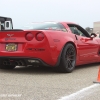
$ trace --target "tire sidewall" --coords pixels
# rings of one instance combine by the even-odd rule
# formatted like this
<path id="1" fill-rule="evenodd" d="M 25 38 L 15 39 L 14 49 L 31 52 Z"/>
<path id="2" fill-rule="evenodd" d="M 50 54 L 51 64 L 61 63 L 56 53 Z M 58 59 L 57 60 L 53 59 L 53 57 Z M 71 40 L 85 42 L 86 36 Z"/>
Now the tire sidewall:
<path id="1" fill-rule="evenodd" d="M 66 45 L 63 50 L 62 52 L 61 59 L 61 63 L 60 64 L 61 68 L 64 72 L 68 72 L 69 73 L 73 71 L 75 67 L 76 61 L 76 51 L 74 46 L 70 43 L 66 44 Z M 75 59 L 73 63 L 74 66 L 73 67 L 69 69 L 66 64 L 66 57 L 65 59 L 66 52 L 70 46 L 71 47 L 74 49 L 75 53 L 75 58 L 73 59 Z"/>

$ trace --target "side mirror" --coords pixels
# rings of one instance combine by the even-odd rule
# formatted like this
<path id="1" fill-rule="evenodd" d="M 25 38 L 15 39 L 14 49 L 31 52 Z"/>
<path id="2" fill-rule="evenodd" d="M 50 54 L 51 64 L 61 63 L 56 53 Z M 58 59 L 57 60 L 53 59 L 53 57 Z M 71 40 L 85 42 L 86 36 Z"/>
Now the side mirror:
<path id="1" fill-rule="evenodd" d="M 91 33 L 91 38 L 93 38 L 97 36 L 95 33 Z"/>
<path id="2" fill-rule="evenodd" d="M 10 29 L 12 29 L 12 26 L 11 21 L 5 21 L 5 30 Z"/>

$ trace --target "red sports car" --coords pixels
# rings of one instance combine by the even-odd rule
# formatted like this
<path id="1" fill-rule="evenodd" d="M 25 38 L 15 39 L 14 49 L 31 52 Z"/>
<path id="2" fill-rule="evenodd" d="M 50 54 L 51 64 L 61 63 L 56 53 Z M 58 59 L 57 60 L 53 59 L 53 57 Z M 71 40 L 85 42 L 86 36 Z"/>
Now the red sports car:
<path id="1" fill-rule="evenodd" d="M 85 64 L 96 62 L 100 62 L 100 40 L 99 38 L 95 38 L 97 34 L 93 33 L 90 36 L 89 33 L 87 31 L 80 26 L 76 24 L 68 22 L 44 22 L 42 23 L 34 23 L 26 30 L 8 30 L 0 31 L 0 59 L 1 63 L 0 68 L 3 69 L 11 69 L 16 67 L 17 66 L 38 65 L 43 66 L 47 66 L 56 67 L 62 72 L 72 72 L 74 69 L 76 65 L 80 65 Z"/>

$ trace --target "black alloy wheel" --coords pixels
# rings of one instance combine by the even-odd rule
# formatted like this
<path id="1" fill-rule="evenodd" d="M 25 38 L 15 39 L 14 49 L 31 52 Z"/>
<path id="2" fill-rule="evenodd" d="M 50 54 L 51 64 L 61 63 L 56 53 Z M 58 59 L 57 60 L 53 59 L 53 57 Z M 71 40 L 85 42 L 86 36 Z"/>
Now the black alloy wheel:
<path id="1" fill-rule="evenodd" d="M 67 73 L 65 72 L 69 73 L 73 71 L 75 67 L 76 59 L 76 50 L 73 44 L 69 43 L 64 47 L 64 48 L 62 52 L 60 63 L 59 68 L 60 72 L 64 72 Z"/>

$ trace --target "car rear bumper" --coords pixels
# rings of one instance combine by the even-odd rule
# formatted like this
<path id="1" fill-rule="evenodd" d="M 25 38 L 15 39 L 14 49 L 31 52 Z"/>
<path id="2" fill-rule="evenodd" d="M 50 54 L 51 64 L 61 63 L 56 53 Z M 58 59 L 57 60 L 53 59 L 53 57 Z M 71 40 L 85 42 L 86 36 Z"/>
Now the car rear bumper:
<path id="1" fill-rule="evenodd" d="M 1 65 L 4 64 L 9 65 L 22 66 L 33 65 L 37 65 L 46 66 L 48 67 L 53 66 L 48 64 L 42 60 L 38 58 L 24 57 L 0 57 L 0 61 Z"/>

